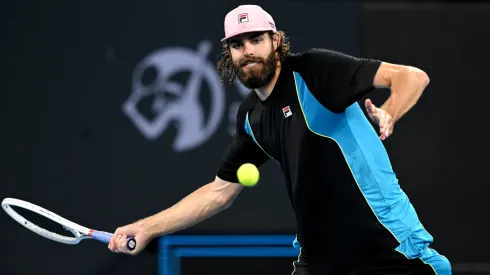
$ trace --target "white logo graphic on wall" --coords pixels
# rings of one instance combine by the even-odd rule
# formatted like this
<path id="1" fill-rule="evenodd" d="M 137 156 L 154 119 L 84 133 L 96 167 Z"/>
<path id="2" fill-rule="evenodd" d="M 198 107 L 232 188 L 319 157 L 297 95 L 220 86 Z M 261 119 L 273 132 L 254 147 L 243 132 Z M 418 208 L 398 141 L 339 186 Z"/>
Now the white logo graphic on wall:
<path id="1" fill-rule="evenodd" d="M 132 80 L 132 93 L 123 105 L 124 112 L 147 139 L 153 140 L 159 137 L 169 126 L 171 121 L 177 121 L 177 134 L 172 145 L 174 151 L 184 151 L 194 149 L 208 140 L 216 130 L 222 119 L 225 106 L 224 91 L 212 64 L 207 60 L 207 56 L 211 50 L 211 43 L 203 40 L 197 47 L 197 51 L 181 47 L 161 49 L 148 55 L 135 68 Z M 208 117 L 205 121 L 205 111 L 199 98 L 203 85 L 207 85 L 210 92 L 210 112 Z M 145 115 L 138 107 L 138 103 L 152 97 L 150 111 L 151 115 Z M 189 73 L 188 80 L 184 83 L 171 79 L 175 74 L 182 73 Z M 144 77 L 150 69 L 153 73 L 151 80 L 145 81 Z"/>

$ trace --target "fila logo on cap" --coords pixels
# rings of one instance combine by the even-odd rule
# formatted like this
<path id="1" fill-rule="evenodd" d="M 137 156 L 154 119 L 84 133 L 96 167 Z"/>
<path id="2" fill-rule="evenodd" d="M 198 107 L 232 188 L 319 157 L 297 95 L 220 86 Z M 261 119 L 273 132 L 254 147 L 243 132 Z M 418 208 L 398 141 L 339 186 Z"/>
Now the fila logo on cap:
<path id="1" fill-rule="evenodd" d="M 292 115 L 292 113 L 289 106 L 288 106 L 286 107 L 285 107 L 281 110 L 283 110 L 283 113 L 286 118 Z"/>
<path id="2" fill-rule="evenodd" d="M 239 23 L 242 23 L 249 22 L 248 15 L 248 13 L 243 13 L 238 15 L 238 19 Z"/>

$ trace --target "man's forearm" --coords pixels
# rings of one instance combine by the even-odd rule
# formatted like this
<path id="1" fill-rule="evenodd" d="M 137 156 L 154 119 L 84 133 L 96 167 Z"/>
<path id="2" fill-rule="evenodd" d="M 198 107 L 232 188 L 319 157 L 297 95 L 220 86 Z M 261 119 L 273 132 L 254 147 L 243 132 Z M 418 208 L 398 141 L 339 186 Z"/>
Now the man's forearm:
<path id="1" fill-rule="evenodd" d="M 390 114 L 395 122 L 397 121 L 416 104 L 426 87 L 429 83 L 429 79 L 426 73 L 416 68 L 411 67 L 411 68 L 396 73 L 391 80 L 391 94 L 381 108 Z"/>
<path id="2" fill-rule="evenodd" d="M 217 187 L 211 184 L 208 184 L 198 189 L 173 206 L 159 213 L 139 221 L 137 223 L 146 228 L 149 234 L 155 237 L 168 234 L 185 229 L 198 223 L 216 214 L 227 207 L 229 205 L 229 201 L 219 188 L 226 188 L 224 187 Z"/>

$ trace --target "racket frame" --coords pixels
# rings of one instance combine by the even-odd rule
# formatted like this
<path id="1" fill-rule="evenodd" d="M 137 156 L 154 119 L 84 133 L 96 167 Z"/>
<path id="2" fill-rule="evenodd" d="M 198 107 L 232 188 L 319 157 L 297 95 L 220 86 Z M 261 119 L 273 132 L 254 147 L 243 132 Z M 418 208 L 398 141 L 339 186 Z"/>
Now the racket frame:
<path id="1" fill-rule="evenodd" d="M 112 233 L 94 230 L 80 225 L 58 215 L 53 212 L 32 203 L 18 199 L 12 198 L 6 198 L 2 201 L 1 205 L 5 212 L 21 225 L 35 233 L 41 236 L 61 243 L 73 245 L 80 243 L 81 240 L 88 239 L 92 239 L 107 243 L 109 242 Z M 73 235 L 73 237 L 58 234 L 54 232 L 45 229 L 37 225 L 26 219 L 15 211 L 11 206 L 14 206 L 22 208 L 43 216 L 48 219 L 61 225 L 65 230 L 70 231 Z M 133 250 L 136 244 L 133 238 L 128 238 L 127 246 L 129 250 Z"/>

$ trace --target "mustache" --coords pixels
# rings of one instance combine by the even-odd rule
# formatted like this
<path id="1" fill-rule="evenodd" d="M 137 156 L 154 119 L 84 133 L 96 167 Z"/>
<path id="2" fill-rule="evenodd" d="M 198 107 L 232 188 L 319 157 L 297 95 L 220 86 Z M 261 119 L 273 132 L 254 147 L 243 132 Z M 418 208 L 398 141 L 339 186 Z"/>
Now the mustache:
<path id="1" fill-rule="evenodd" d="M 264 60 L 262 58 L 258 57 L 248 57 L 243 59 L 239 62 L 240 67 L 241 66 L 243 66 L 247 64 L 248 63 L 264 63 Z"/>

